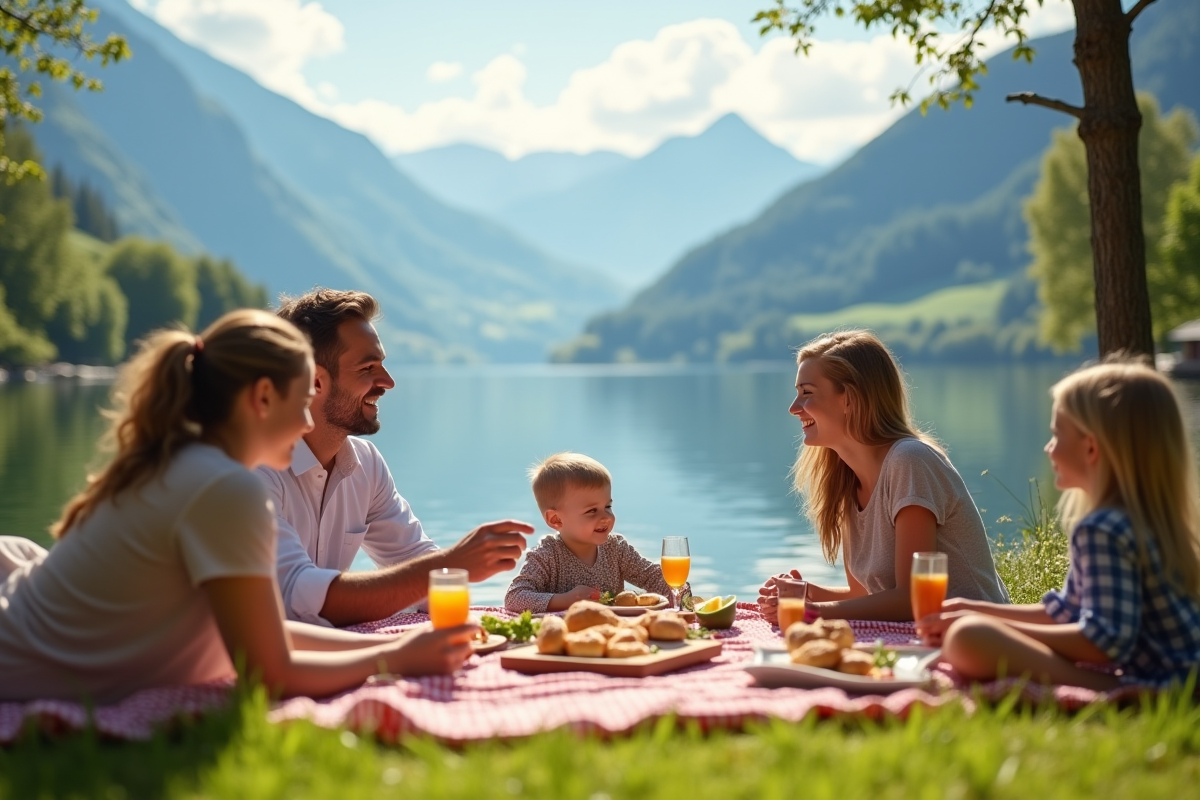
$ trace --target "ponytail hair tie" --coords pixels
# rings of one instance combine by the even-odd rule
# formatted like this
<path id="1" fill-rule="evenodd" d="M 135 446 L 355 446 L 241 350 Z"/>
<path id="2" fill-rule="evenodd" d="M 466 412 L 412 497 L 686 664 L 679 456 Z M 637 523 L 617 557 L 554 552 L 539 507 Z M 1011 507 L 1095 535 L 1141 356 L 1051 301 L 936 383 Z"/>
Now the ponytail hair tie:
<path id="1" fill-rule="evenodd" d="M 204 343 L 200 335 L 195 335 L 192 350 L 193 357 L 199 356 L 203 351 L 204 347 Z"/>

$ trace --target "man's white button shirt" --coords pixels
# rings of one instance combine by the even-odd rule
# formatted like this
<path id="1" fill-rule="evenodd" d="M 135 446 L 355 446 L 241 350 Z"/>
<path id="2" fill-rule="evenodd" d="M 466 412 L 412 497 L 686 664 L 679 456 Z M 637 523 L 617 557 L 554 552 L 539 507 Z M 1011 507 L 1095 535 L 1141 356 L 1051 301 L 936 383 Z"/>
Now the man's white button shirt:
<path id="1" fill-rule="evenodd" d="M 279 530 L 277 553 L 278 580 L 288 618 L 326 626 L 331 625 L 320 616 L 331 581 L 350 567 L 360 546 L 379 567 L 403 562 L 438 548 L 426 535 L 406 500 L 400 496 L 384 460 L 375 446 L 362 438 L 347 437 L 335 460 L 328 476 L 304 440 L 297 441 L 290 468 L 279 472 L 262 466 L 258 470 L 274 504 Z"/>

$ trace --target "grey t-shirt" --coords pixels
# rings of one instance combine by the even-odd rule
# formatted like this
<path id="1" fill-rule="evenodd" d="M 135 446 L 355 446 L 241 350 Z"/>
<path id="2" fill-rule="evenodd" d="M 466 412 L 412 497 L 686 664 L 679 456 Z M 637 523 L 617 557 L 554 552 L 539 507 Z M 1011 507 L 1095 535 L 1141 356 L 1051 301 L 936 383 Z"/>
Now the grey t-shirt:
<path id="1" fill-rule="evenodd" d="M 919 506 L 932 512 L 937 522 L 936 550 L 948 554 L 948 596 L 1004 603 L 1009 602 L 1008 594 L 997 573 L 982 520 L 962 478 L 947 458 L 933 447 L 915 438 L 905 438 L 894 443 L 884 460 L 876 487 L 865 508 L 851 511 L 844 550 L 849 573 L 872 594 L 896 587 L 895 544 L 895 518 L 907 506 Z"/>

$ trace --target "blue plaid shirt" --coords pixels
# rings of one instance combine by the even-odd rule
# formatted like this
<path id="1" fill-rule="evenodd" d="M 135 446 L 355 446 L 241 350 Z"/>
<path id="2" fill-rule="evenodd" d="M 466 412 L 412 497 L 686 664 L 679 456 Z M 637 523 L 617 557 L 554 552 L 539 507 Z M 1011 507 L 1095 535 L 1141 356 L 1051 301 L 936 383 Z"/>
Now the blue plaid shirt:
<path id="1" fill-rule="evenodd" d="M 1111 658 L 1114 665 L 1123 669 L 1123 682 L 1161 686 L 1186 679 L 1190 670 L 1200 664 L 1200 598 L 1181 591 L 1165 579 L 1159 548 L 1154 538 L 1146 536 L 1147 568 L 1141 567 L 1137 543 L 1130 518 L 1122 509 L 1099 509 L 1086 516 L 1073 530 L 1070 541 L 1070 564 L 1064 590 L 1048 592 L 1043 599 L 1047 613 L 1058 623 L 1079 623 L 1083 635 Z"/>

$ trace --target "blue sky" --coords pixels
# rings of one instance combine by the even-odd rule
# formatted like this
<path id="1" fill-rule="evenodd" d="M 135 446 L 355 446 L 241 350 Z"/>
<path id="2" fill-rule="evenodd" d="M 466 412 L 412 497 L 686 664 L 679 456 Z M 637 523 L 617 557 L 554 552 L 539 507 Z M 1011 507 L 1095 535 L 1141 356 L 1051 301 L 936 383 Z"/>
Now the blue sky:
<path id="1" fill-rule="evenodd" d="M 253 76 L 258 82 L 349 128 L 364 132 L 387 153 L 410 152 L 462 141 L 483 145 L 515 158 L 531 152 L 612 150 L 638 157 L 672 136 L 698 134 L 726 113 L 736 113 L 772 141 L 806 161 L 828 164 L 839 160 L 885 129 L 903 112 L 887 100 L 893 89 L 910 84 L 917 72 L 908 46 L 882 31 L 866 31 L 833 16 L 818 25 L 818 41 L 808 57 L 797 57 L 789 40 L 778 35 L 761 38 L 751 19 L 770 0 L 607 0 L 602 3 L 565 0 L 460 0 L 454 4 L 395 0 L 132 0 L 132 4 L 189 42 Z M 1074 22 L 1067 0 L 1047 0 L 1028 25 L 1035 35 L 1065 30 Z"/>

